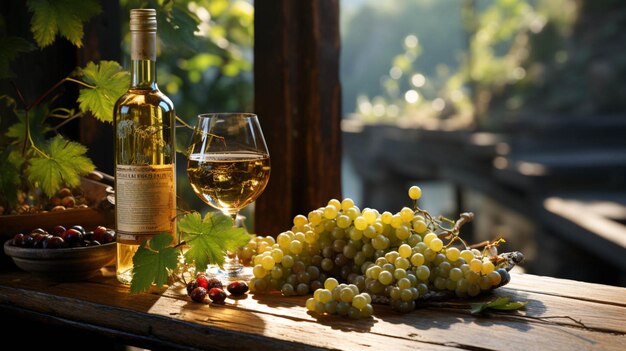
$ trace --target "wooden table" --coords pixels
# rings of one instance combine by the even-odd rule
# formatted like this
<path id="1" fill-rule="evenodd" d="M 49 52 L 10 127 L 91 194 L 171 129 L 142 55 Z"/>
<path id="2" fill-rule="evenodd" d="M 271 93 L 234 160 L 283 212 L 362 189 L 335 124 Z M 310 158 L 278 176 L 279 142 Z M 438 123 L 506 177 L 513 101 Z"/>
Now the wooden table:
<path id="1" fill-rule="evenodd" d="M 511 283 L 487 297 L 504 296 L 529 302 L 524 311 L 474 316 L 461 309 L 423 308 L 408 314 L 399 314 L 382 305 L 375 305 L 375 318 L 354 321 L 336 316 L 316 316 L 308 313 L 304 307 L 305 297 L 283 297 L 279 295 L 250 295 L 240 300 L 227 299 L 226 306 L 193 303 L 185 296 L 182 288 L 174 286 L 161 293 L 130 295 L 126 287 L 119 284 L 112 277 L 98 277 L 86 282 L 68 283 L 52 283 L 37 279 L 24 272 L 10 271 L 0 273 L 0 316 L 15 315 L 52 324 L 90 330 L 109 338 L 115 338 L 125 343 L 156 348 L 219 349 L 234 350 L 243 349 L 282 350 L 337 349 L 352 350 L 372 348 L 378 350 L 426 349 L 497 350 L 623 350 L 626 343 L 626 288 L 621 288 L 531 275 L 513 274 Z"/>

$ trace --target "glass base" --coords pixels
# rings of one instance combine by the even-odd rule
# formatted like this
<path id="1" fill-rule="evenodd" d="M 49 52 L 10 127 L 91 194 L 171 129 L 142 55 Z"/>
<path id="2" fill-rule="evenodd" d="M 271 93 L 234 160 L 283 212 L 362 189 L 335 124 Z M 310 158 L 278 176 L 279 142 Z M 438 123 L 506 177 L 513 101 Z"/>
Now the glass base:
<path id="1" fill-rule="evenodd" d="M 253 278 L 252 267 L 241 266 L 241 265 L 238 266 L 225 264 L 223 269 L 216 265 L 208 267 L 207 274 L 210 278 L 216 278 L 220 280 L 225 287 L 230 283 L 236 281 L 243 281 L 247 283 Z"/>

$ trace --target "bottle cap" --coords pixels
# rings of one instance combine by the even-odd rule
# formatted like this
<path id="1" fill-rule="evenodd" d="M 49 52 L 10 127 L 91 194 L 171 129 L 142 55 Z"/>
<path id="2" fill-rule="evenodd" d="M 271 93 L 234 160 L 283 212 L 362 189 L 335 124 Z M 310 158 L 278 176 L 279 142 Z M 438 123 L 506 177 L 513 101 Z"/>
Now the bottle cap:
<path id="1" fill-rule="evenodd" d="M 132 9 L 130 12 L 130 31 L 151 32 L 156 32 L 157 28 L 156 10 L 152 9 Z"/>

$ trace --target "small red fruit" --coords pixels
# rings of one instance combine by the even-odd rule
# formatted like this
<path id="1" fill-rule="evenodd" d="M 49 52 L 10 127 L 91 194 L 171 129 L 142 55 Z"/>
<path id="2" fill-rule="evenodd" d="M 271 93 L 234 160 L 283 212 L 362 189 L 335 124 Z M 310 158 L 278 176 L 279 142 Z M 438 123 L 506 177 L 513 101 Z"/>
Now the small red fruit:
<path id="1" fill-rule="evenodd" d="M 218 288 L 223 289 L 223 285 L 221 281 L 219 279 L 215 278 L 210 278 L 208 281 L 208 289 L 210 292 L 210 289 L 214 288 Z"/>
<path id="2" fill-rule="evenodd" d="M 93 231 L 94 240 L 101 241 L 102 241 L 102 238 L 107 231 L 107 228 L 103 226 L 97 226 Z"/>
<path id="3" fill-rule="evenodd" d="M 191 293 L 194 289 L 198 287 L 198 283 L 196 281 L 192 281 L 188 283 L 186 287 L 187 293 L 189 295 L 191 295 Z"/>
<path id="4" fill-rule="evenodd" d="M 206 276 L 199 275 L 196 279 L 198 286 L 202 287 L 208 291 L 209 290 L 209 286 L 208 281 Z"/>
<path id="5" fill-rule="evenodd" d="M 207 295 L 207 291 L 205 288 L 201 287 L 198 287 L 194 289 L 190 294 L 191 299 L 196 302 L 202 302 L 205 298 Z"/>
<path id="6" fill-rule="evenodd" d="M 223 289 L 218 288 L 214 288 L 209 291 L 209 297 L 213 303 L 222 304 L 223 304 L 226 298 L 226 294 Z"/>
<path id="7" fill-rule="evenodd" d="M 245 282 L 241 281 L 236 281 L 231 283 L 227 286 L 227 290 L 234 296 L 240 296 L 244 294 L 249 290 L 248 286 Z"/>

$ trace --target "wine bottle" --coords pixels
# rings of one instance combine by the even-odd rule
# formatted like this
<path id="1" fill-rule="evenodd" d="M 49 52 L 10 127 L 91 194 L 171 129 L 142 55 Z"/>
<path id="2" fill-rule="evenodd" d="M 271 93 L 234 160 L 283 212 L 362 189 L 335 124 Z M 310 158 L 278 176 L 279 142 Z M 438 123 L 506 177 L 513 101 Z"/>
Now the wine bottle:
<path id="1" fill-rule="evenodd" d="M 131 84 L 129 90 L 116 102 L 114 111 L 115 149 L 115 205 L 117 236 L 117 257 L 116 274 L 119 281 L 126 284 L 131 282 L 133 265 L 132 258 L 142 241 L 159 233 L 168 232 L 175 237 L 175 114 L 172 102 L 157 87 L 155 63 L 156 59 L 156 11 L 152 9 L 133 9 L 130 13 L 131 53 Z"/>

